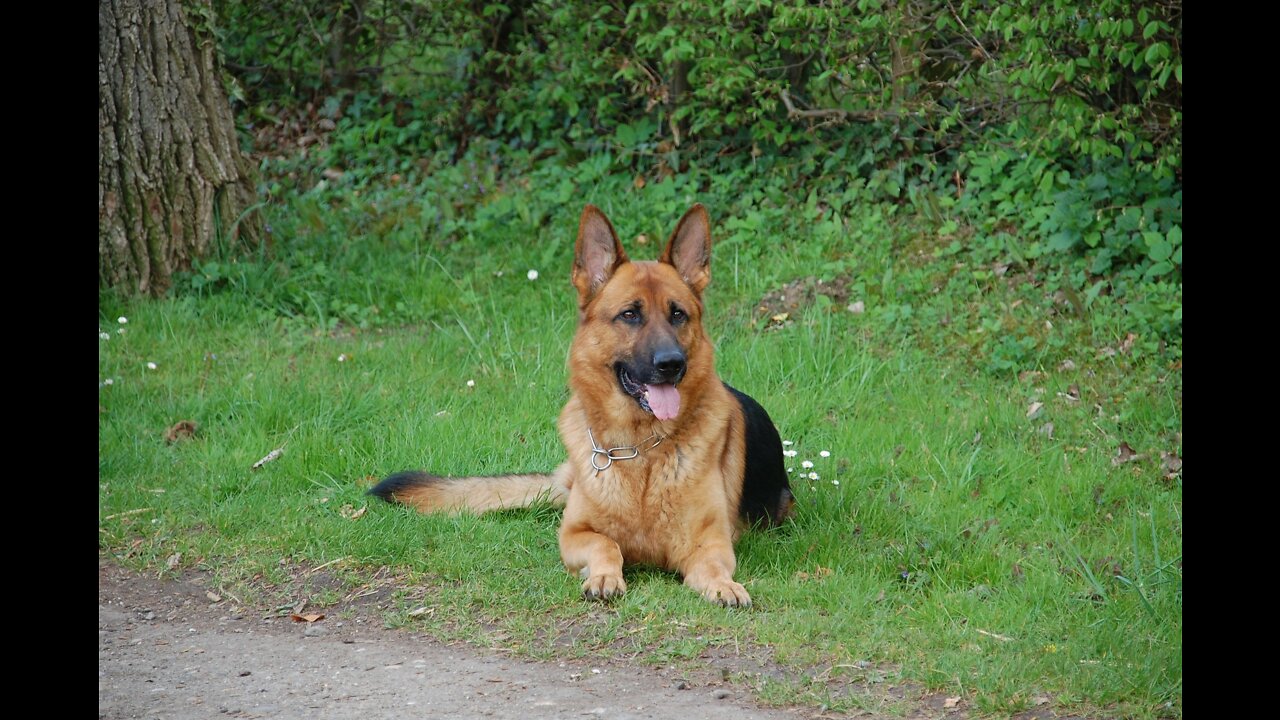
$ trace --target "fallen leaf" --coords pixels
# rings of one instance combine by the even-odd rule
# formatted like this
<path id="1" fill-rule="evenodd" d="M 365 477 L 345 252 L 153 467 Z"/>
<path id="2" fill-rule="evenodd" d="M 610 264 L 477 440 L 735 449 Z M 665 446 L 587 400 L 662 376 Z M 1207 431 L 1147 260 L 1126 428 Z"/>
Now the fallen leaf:
<path id="1" fill-rule="evenodd" d="M 1161 451 L 1161 459 L 1164 465 L 1166 479 L 1172 480 L 1177 478 L 1182 472 L 1183 461 L 1181 457 L 1173 453 Z"/>
<path id="2" fill-rule="evenodd" d="M 169 556 L 166 561 L 166 565 L 169 570 L 175 569 L 181 561 L 182 555 L 180 551 Z"/>
<path id="3" fill-rule="evenodd" d="M 214 603 L 220 602 L 222 599 L 222 597 L 211 591 L 207 591 L 206 594 L 207 599 Z"/>
<path id="4" fill-rule="evenodd" d="M 340 515 L 347 519 L 353 520 L 358 519 L 364 515 L 367 511 L 367 506 L 362 506 L 359 510 L 354 509 L 352 505 L 348 504 L 344 504 L 340 509 Z"/>
<path id="5" fill-rule="evenodd" d="M 833 570 L 829 568 L 819 566 L 811 573 L 803 571 L 799 571 L 794 575 L 799 581 L 818 580 L 833 575 Z"/>
<path id="6" fill-rule="evenodd" d="M 322 173 L 323 177 L 329 180 L 339 180 L 344 176 L 344 172 L 342 170 L 335 168 L 326 168 Z"/>
<path id="7" fill-rule="evenodd" d="M 253 464 L 252 469 L 256 470 L 267 464 L 276 460 L 282 455 L 284 447 L 280 447 L 272 451 L 255 463 Z"/>
<path id="8" fill-rule="evenodd" d="M 430 608 L 423 606 L 413 610 L 408 613 L 408 617 L 417 617 L 425 615 L 432 616 L 435 614 L 435 608 Z"/>
<path id="9" fill-rule="evenodd" d="M 1069 402 L 1079 402 L 1080 398 L 1080 390 L 1078 384 L 1072 384 L 1065 393 L 1063 392 L 1058 392 L 1057 395 Z"/>
<path id="10" fill-rule="evenodd" d="M 1052 440 L 1054 437 L 1054 433 L 1055 427 L 1053 422 L 1047 422 L 1037 430 L 1037 431 Z"/>
<path id="11" fill-rule="evenodd" d="M 319 613 L 311 613 L 303 614 L 293 613 L 289 616 L 294 622 L 305 623 L 313 623 L 324 619 L 326 615 Z"/>
<path id="12" fill-rule="evenodd" d="M 646 185 L 646 181 L 642 174 L 637 174 L 633 182 L 633 187 L 637 190 L 642 190 Z"/>
<path id="13" fill-rule="evenodd" d="M 188 420 L 183 420 L 176 423 L 165 431 L 164 437 L 165 441 L 170 444 L 193 437 L 199 427 L 194 421 Z"/>
<path id="14" fill-rule="evenodd" d="M 957 696 L 958 697 L 949 697 L 945 699 L 943 705 L 944 709 L 951 709 L 958 708 L 961 698 Z"/>
<path id="15" fill-rule="evenodd" d="M 1119 352 L 1123 354 L 1129 353 L 1132 349 L 1137 337 L 1135 333 L 1128 333 L 1126 337 L 1119 348 Z"/>
<path id="16" fill-rule="evenodd" d="M 1025 370 L 1020 372 L 1018 376 L 1019 381 L 1025 383 L 1030 383 L 1043 376 L 1043 373 L 1037 370 Z"/>
<path id="17" fill-rule="evenodd" d="M 1127 442 L 1121 442 L 1112 460 L 1113 467 L 1117 467 L 1123 464 L 1143 459 L 1147 456 L 1144 454 L 1137 453 Z"/>
<path id="18" fill-rule="evenodd" d="M 847 308 L 850 313 L 857 314 L 861 314 L 865 313 L 865 301 L 860 300 L 850 304 Z"/>
<path id="19" fill-rule="evenodd" d="M 1033 704 L 1036 706 L 1040 706 L 1048 704 L 1052 701 L 1046 696 L 1036 696 L 1033 700 Z"/>
<path id="20" fill-rule="evenodd" d="M 1035 401 L 1030 404 L 1026 413 L 1026 417 L 1029 419 L 1036 419 L 1041 415 L 1044 407 L 1043 403 L 1039 401 Z"/>
<path id="21" fill-rule="evenodd" d="M 1065 372 L 1074 371 L 1076 368 L 1076 363 L 1070 359 L 1066 359 L 1058 367 L 1059 371 Z"/>
<path id="22" fill-rule="evenodd" d="M 636 236 L 635 240 L 635 244 L 640 245 L 647 245 L 648 241 L 647 235 L 641 234 Z"/>

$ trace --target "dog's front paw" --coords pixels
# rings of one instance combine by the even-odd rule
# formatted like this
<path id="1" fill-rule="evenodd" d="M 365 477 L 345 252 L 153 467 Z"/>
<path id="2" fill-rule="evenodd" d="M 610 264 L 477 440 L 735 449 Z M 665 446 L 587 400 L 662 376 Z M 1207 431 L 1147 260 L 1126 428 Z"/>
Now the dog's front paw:
<path id="1" fill-rule="evenodd" d="M 600 574 L 590 576 L 582 585 L 583 598 L 590 600 L 610 600 L 626 593 L 626 584 L 621 574 Z"/>
<path id="2" fill-rule="evenodd" d="M 708 601 L 730 607 L 742 607 L 747 608 L 751 606 L 751 598 L 744 586 L 731 580 L 725 581 L 713 581 L 702 589 L 702 597 Z"/>

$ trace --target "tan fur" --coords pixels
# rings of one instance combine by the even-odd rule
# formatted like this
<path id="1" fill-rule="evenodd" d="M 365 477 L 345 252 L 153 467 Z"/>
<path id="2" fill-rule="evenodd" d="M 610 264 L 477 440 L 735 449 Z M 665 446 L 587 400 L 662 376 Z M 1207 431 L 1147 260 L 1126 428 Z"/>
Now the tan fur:
<path id="1" fill-rule="evenodd" d="M 563 507 L 567 499 L 567 489 L 564 483 L 565 474 L 563 468 L 552 474 L 529 474 L 479 478 L 434 478 L 428 483 L 418 484 L 393 493 L 392 497 L 396 502 L 413 507 L 421 512 L 447 512 L 468 511 L 480 513 L 496 510 L 526 507 L 537 502 L 546 502 L 557 507 Z"/>
<path id="2" fill-rule="evenodd" d="M 583 210 L 571 278 L 579 296 L 580 321 L 569 355 L 571 397 L 559 416 L 558 427 L 569 457 L 554 474 L 479 478 L 443 479 L 422 476 L 392 494 L 393 499 L 426 511 L 488 510 L 524 506 L 542 497 L 565 507 L 559 538 L 563 562 L 568 570 L 583 576 L 583 594 L 603 600 L 625 593 L 624 564 L 650 564 L 682 574 L 685 583 L 711 602 L 745 606 L 752 602 L 746 589 L 732 578 L 736 567 L 733 545 L 741 528 L 738 511 L 744 480 L 746 422 L 740 405 L 715 374 L 713 347 L 703 328 L 701 291 L 709 284 L 710 224 L 705 210 L 698 204 L 681 219 L 658 262 L 630 262 L 606 216 L 591 205 Z M 656 339 L 677 342 L 686 357 L 686 370 L 677 387 L 682 402 L 677 416 L 662 422 L 620 389 L 614 364 Z M 635 302 L 662 313 L 675 302 L 687 312 L 687 321 L 677 325 L 664 314 L 638 328 L 615 321 L 620 311 Z M 590 433 L 601 448 L 639 446 L 638 457 L 617 461 L 601 472 L 593 468 Z"/>
<path id="3" fill-rule="evenodd" d="M 559 429 L 570 458 L 564 466 L 569 495 L 560 534 L 562 558 L 568 570 L 584 574 L 583 593 L 604 599 L 626 592 L 621 568 L 628 563 L 651 564 L 680 573 L 687 584 L 709 600 L 732 605 L 750 605 L 749 593 L 732 578 L 736 566 L 733 545 L 739 530 L 737 509 L 742 490 L 745 455 L 744 420 L 739 406 L 715 373 L 713 348 L 703 329 L 701 291 L 709 280 L 705 257 L 676 241 L 690 230 L 706 234 L 705 245 L 709 251 L 709 224 L 702 206 L 696 206 L 680 223 L 662 256 L 667 262 L 621 262 L 597 293 L 578 283 L 581 318 L 570 352 L 570 384 L 573 394 L 559 417 Z M 689 365 L 679 386 L 682 402 L 678 416 L 665 422 L 638 409 L 633 399 L 619 392 L 613 366 L 621 345 L 643 341 L 612 321 L 618 310 L 637 298 L 647 307 L 665 308 L 672 299 L 688 310 L 689 320 L 676 331 Z M 602 473 L 594 471 L 588 428 L 601 447 L 641 446 L 640 457 L 615 463 Z M 588 229 L 598 211 L 588 206 L 580 226 Z M 580 259 L 586 250 L 580 233 L 577 255 Z M 649 449 L 651 437 L 663 440 Z"/>

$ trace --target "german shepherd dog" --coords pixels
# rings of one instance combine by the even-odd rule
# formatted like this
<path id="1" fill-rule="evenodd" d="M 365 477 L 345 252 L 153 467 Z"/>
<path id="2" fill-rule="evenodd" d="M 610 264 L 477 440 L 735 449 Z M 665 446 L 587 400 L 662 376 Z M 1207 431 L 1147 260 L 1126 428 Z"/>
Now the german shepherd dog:
<path id="1" fill-rule="evenodd" d="M 526 506 L 542 498 L 565 507 L 558 539 L 565 568 L 583 578 L 582 591 L 585 598 L 607 600 L 625 594 L 624 564 L 649 564 L 680 573 L 685 584 L 710 601 L 729 606 L 749 606 L 752 600 L 744 586 L 735 580 L 734 542 L 747 524 L 777 525 L 790 514 L 792 500 L 779 435 L 765 410 L 751 398 L 722 382 L 714 369 L 712 345 L 703 327 L 703 292 L 710 282 L 710 221 L 700 203 L 683 215 L 658 261 L 630 261 L 608 219 L 598 208 L 587 204 L 580 219 L 571 280 L 578 294 L 579 322 L 569 355 L 571 397 L 559 417 L 558 427 L 569 457 L 554 473 L 449 479 L 417 471 L 390 475 L 369 493 L 425 511 L 482 511 Z"/>

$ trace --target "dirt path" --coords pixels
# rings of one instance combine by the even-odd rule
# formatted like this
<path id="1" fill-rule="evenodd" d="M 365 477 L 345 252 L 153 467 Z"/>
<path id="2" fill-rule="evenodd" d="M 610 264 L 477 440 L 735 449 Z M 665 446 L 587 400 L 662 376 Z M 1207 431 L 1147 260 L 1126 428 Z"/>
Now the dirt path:
<path id="1" fill-rule="evenodd" d="M 529 719 L 536 718 L 694 718 L 746 720 L 803 717 L 798 711 L 765 710 L 750 703 L 741 689 L 715 683 L 687 682 L 649 668 L 620 664 L 537 663 L 514 660 L 466 646 L 449 646 L 406 632 L 385 630 L 375 618 L 317 623 L 314 627 L 254 614 L 231 616 L 211 610 L 204 586 L 142 577 L 99 559 L 99 718 L 242 718 L 371 719 L 396 717 Z"/>

